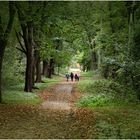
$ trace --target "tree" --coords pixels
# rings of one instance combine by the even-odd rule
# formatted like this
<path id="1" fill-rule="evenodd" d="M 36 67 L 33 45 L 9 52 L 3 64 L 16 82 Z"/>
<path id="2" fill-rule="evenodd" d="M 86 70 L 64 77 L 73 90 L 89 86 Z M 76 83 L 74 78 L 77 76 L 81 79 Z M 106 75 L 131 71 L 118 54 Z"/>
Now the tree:
<path id="1" fill-rule="evenodd" d="M 41 22 L 41 15 L 39 10 L 43 3 L 41 3 L 35 2 L 37 3 L 29 2 L 22 2 L 17 4 L 18 14 L 19 20 L 21 27 L 22 32 L 17 33 L 17 37 L 21 47 L 20 50 L 18 47 L 18 49 L 24 53 L 25 53 L 26 59 L 26 69 L 25 82 L 25 86 L 24 90 L 27 92 L 32 91 L 32 87 L 33 89 L 34 87 L 35 80 L 36 82 L 41 82 L 41 71 L 40 62 L 39 49 L 40 41 L 38 36 Z M 20 38 L 20 37 L 23 39 L 24 43 L 23 45 Z M 36 75 L 36 80 L 35 79 L 35 73 Z"/>
<path id="2" fill-rule="evenodd" d="M 2 90 L 1 92 L 2 88 L 1 90 L 2 82 L 2 68 L 3 60 L 5 49 L 7 45 L 10 33 L 11 33 L 13 24 L 14 23 L 14 19 L 16 11 L 15 6 L 15 2 L 10 2 L 8 3 L 9 9 L 9 18 L 8 20 L 6 29 L 5 29 L 3 24 L 2 21 L 2 15 L 0 15 L 0 102 L 2 102 Z"/>

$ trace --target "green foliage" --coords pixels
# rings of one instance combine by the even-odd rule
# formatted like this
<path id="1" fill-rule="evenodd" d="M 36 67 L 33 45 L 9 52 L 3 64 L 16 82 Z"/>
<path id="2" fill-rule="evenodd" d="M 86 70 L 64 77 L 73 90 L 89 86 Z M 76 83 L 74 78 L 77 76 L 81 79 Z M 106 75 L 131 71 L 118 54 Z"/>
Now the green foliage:
<path id="1" fill-rule="evenodd" d="M 96 73 L 97 75 L 97 71 L 89 71 L 87 72 L 81 72 L 81 76 L 86 77 L 91 77 L 92 78 Z"/>
<path id="2" fill-rule="evenodd" d="M 36 93 L 34 93 L 28 92 L 28 93 L 23 91 L 23 89 L 22 87 L 22 91 L 20 91 L 16 89 L 12 91 L 13 90 L 8 90 L 4 91 L 3 98 L 3 102 L 7 104 L 33 104 L 31 105 L 40 104 L 42 101 L 41 100 Z"/>
<path id="3" fill-rule="evenodd" d="M 3 102 L 7 104 L 26 104 L 37 105 L 41 103 L 42 101 L 40 97 L 39 96 L 39 92 L 44 89 L 49 87 L 59 82 L 60 81 L 59 77 L 54 77 L 54 79 L 51 79 L 43 78 L 44 83 L 36 83 L 36 87 L 39 89 L 36 89 L 32 92 L 28 92 L 28 93 L 23 91 L 24 87 L 24 84 L 22 83 L 18 83 L 18 85 L 13 85 L 4 90 L 3 97 Z"/>
<path id="4" fill-rule="evenodd" d="M 44 77 L 41 79 L 45 82 L 43 83 L 36 83 L 36 87 L 40 89 L 38 90 L 41 90 L 53 85 L 59 82 L 60 82 L 61 78 L 62 77 L 57 76 L 53 76 L 52 79 Z"/>
<path id="5" fill-rule="evenodd" d="M 49 23 L 49 21 L 47 26 L 46 24 L 46 32 L 42 35 L 41 46 L 39 50 L 40 51 L 40 55 L 42 60 L 48 60 L 53 59 L 55 63 L 55 66 L 64 67 L 62 66 L 67 66 L 69 64 L 72 57 L 74 51 L 71 45 L 66 41 L 64 40 L 67 40 L 65 35 L 65 37 L 62 36 L 64 35 L 66 31 L 65 32 L 65 27 L 68 24 L 64 25 L 63 24 L 64 32 L 62 35 L 61 30 L 62 30 L 60 26 L 61 26 L 62 22 L 64 24 L 62 20 L 61 23 L 59 18 L 58 21 L 57 26 L 56 23 Z"/>
<path id="6" fill-rule="evenodd" d="M 97 129 L 96 139 L 97 138 L 104 138 L 109 139 L 107 138 L 114 139 L 133 139 L 138 138 L 140 137 L 139 132 L 139 121 L 140 123 L 139 116 L 139 105 L 135 106 L 130 106 L 126 105 L 128 106 L 119 106 L 111 107 L 113 106 L 98 108 L 95 110 L 94 111 L 98 110 L 100 115 L 97 117 L 97 121 L 95 125 L 95 129 Z"/>
<path id="7" fill-rule="evenodd" d="M 108 121 L 99 121 L 96 125 L 96 129 L 98 130 L 98 134 L 97 138 L 105 139 L 108 138 L 120 138 L 120 135 L 119 130 L 120 132 L 119 128 L 115 128 L 112 124 L 107 122 Z"/>
<path id="8" fill-rule="evenodd" d="M 106 118 L 105 116 L 100 116 L 95 126 L 95 127 L 97 130 L 96 138 L 107 139 L 111 138 L 112 139 L 123 139 L 121 138 L 130 139 L 136 139 L 140 137 L 139 133 L 137 128 L 138 128 L 139 119 L 137 114 L 139 114 L 139 113 L 138 109 L 137 112 L 134 108 L 130 107 L 132 108 L 126 109 L 124 107 L 124 111 L 122 108 L 117 109 L 115 108 L 104 108 L 100 110 L 101 112 L 106 114 Z M 132 110 L 134 109 L 135 111 Z"/>
<path id="9" fill-rule="evenodd" d="M 34 32 L 33 40 L 38 43 L 37 44 L 41 59 L 49 62 L 51 58 L 53 59 L 55 67 L 60 67 L 65 73 L 64 67 L 68 67 L 71 63 L 71 59 L 72 59 L 77 55 L 76 59 L 82 66 L 84 71 L 88 71 L 96 69 L 106 78 L 111 78 L 122 84 L 126 84 L 134 89 L 139 93 L 140 89 L 139 87 L 140 81 L 140 68 L 139 43 L 140 45 L 139 38 L 140 33 L 139 31 L 140 25 L 139 14 L 140 8 L 138 3 L 136 2 L 129 3 L 125 2 L 102 2 L 104 1 L 96 2 L 35 2 L 29 2 L 18 2 L 16 6 L 22 12 L 24 21 L 21 22 L 25 23 L 31 21 L 35 24 L 33 26 Z M 17 47 L 17 41 L 15 38 L 14 29 L 12 35 L 9 41 L 9 45 L 6 51 L 4 60 L 3 71 L 3 87 L 9 87 L 10 85 L 14 85 L 18 82 L 23 82 L 25 73 L 25 56 L 15 50 L 15 47 Z M 117 92 L 122 93 L 122 97 L 126 91 L 126 89 L 123 91 L 115 90 L 123 88 L 122 86 L 112 82 L 117 89 L 112 89 L 110 81 L 108 86 L 106 81 L 100 83 L 106 87 L 101 88 L 103 86 L 97 87 L 89 83 L 87 88 L 92 93 L 96 91 L 102 94 L 96 98 L 104 101 L 105 102 L 104 95 L 107 91 L 109 97 L 111 93 L 111 100 L 112 98 L 112 91 L 115 96 Z M 8 16 L 2 16 L 4 15 L 8 15 L 8 2 L 1 2 L 0 7 L 0 15 L 2 19 L 2 24 L 5 30 L 7 24 Z M 130 13 L 134 14 L 135 22 L 130 23 Z M 90 72 L 82 75 L 92 77 L 94 73 Z M 17 20 L 14 28 L 19 30 L 18 26 Z M 92 100 L 96 100 L 97 99 L 91 96 Z M 133 97 L 133 91 L 129 90 L 132 95 Z M 131 8 L 134 8 L 132 13 Z M 100 85 L 99 82 L 95 84 Z M 96 67 L 92 66 L 96 64 Z M 100 88 L 99 92 L 97 88 Z"/>
<path id="10" fill-rule="evenodd" d="M 107 96 L 103 94 L 101 95 L 89 96 L 85 97 L 78 102 L 78 106 L 83 107 L 94 107 L 97 106 L 95 107 L 100 106 L 100 107 L 103 106 L 108 105 L 110 103 L 111 97 L 109 96 Z"/>
<path id="11" fill-rule="evenodd" d="M 81 92 L 86 93 L 85 96 L 86 97 L 81 98 L 79 102 L 78 103 L 79 106 L 88 107 L 103 106 L 114 105 L 129 104 L 133 104 L 138 103 L 137 97 L 135 92 L 130 88 L 123 86 L 125 85 L 120 85 L 119 83 L 109 80 L 98 80 L 94 81 L 88 80 L 90 81 L 84 81 L 79 83 L 79 85 L 78 85 Z"/>
<path id="12" fill-rule="evenodd" d="M 25 67 L 25 61 L 26 61 L 23 54 L 16 49 L 15 46 L 17 42 L 16 42 L 17 40 L 15 38 L 15 34 L 13 33 L 9 40 L 8 45 L 5 51 L 3 66 L 3 78 L 2 76 L 3 83 L 3 87 L 6 88 L 7 88 L 12 85 L 16 85 L 16 84 L 24 81 Z"/>

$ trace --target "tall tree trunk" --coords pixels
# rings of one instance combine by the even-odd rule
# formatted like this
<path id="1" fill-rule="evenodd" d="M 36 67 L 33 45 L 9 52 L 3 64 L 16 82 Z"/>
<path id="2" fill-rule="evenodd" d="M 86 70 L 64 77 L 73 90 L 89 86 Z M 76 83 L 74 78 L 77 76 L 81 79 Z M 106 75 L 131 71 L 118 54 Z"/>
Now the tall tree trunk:
<path id="1" fill-rule="evenodd" d="M 35 79 L 36 67 L 35 57 L 33 55 L 32 62 L 32 86 L 34 89 L 35 85 Z"/>
<path id="2" fill-rule="evenodd" d="M 46 76 L 47 76 L 48 70 L 48 62 L 47 61 L 43 61 L 43 75 Z"/>
<path id="3" fill-rule="evenodd" d="M 57 71 L 58 76 L 60 72 L 60 67 L 59 64 L 57 68 L 58 68 Z"/>
<path id="4" fill-rule="evenodd" d="M 52 74 L 55 75 L 55 66 L 53 62 L 52 69 Z"/>
<path id="5" fill-rule="evenodd" d="M 33 91 L 32 90 L 33 85 L 32 80 L 33 76 L 32 78 L 32 68 L 31 64 L 32 62 L 32 58 L 28 52 L 26 62 L 26 69 L 25 82 L 25 86 L 24 91 L 29 92 Z"/>
<path id="6" fill-rule="evenodd" d="M 2 101 L 2 61 L 0 57 L 0 104 Z"/>
<path id="7" fill-rule="evenodd" d="M 91 59 L 92 57 L 91 64 L 91 70 L 96 70 L 97 68 L 97 56 L 96 51 L 95 53 L 92 49 L 91 54 Z"/>
<path id="8" fill-rule="evenodd" d="M 37 56 L 36 56 L 37 58 L 36 58 L 36 81 L 37 83 L 41 82 L 42 80 L 41 80 L 41 64 L 40 63 L 42 62 L 40 60 L 39 54 L 37 54 Z M 37 52 L 38 53 L 38 52 Z"/>
<path id="9" fill-rule="evenodd" d="M 133 40 L 134 28 L 134 15 L 135 11 L 134 10 L 135 2 L 133 1 L 129 2 L 127 2 L 128 4 L 128 50 L 130 57 L 131 55 L 131 48 L 133 44 Z"/>
<path id="10" fill-rule="evenodd" d="M 5 49 L 7 45 L 9 36 L 12 30 L 13 22 L 14 22 L 15 12 L 16 14 L 15 6 L 14 2 L 9 2 L 9 18 L 7 26 L 5 31 L 3 30 L 1 18 L 0 16 L 0 104 L 2 101 L 2 67 L 4 55 Z"/>
<path id="11" fill-rule="evenodd" d="M 108 2 L 109 14 L 109 20 L 111 32 L 114 33 L 115 31 L 115 30 L 112 20 L 113 16 L 112 13 L 112 4 L 111 3 L 113 2 L 109 1 Z"/>
<path id="12" fill-rule="evenodd" d="M 0 41 L 0 104 L 2 101 L 2 66 L 4 54 L 5 47 L 2 47 L 3 45 L 2 41 Z"/>
<path id="13" fill-rule="evenodd" d="M 96 70 L 98 65 L 97 64 L 97 53 L 95 49 L 95 44 L 96 46 L 95 42 L 94 38 L 93 40 L 91 36 L 88 36 L 88 39 L 90 43 L 90 47 L 89 45 L 90 49 L 89 48 L 91 59 L 91 64 L 90 69 L 92 70 Z"/>
<path id="14" fill-rule="evenodd" d="M 100 5 L 100 12 L 101 10 L 100 15 L 100 35 L 102 35 L 103 29 L 103 13 L 104 15 L 103 10 L 103 4 L 104 4 L 101 0 L 100 3 L 101 7 Z M 99 66 L 97 66 L 100 71 L 102 60 L 102 53 L 101 49 L 102 51 L 101 47 L 99 47 L 97 52 L 98 56 L 97 59 L 98 57 L 98 64 L 97 65 Z"/>
<path id="15" fill-rule="evenodd" d="M 54 62 L 52 58 L 49 63 L 48 72 L 47 76 L 48 78 L 52 78 L 52 72 L 53 64 Z"/>
<path id="16" fill-rule="evenodd" d="M 101 49 L 99 48 L 97 52 L 98 56 L 98 60 L 97 67 L 99 70 L 101 66 L 101 61 L 102 57 L 101 53 Z"/>
<path id="17" fill-rule="evenodd" d="M 24 91 L 29 92 L 33 91 L 32 90 L 33 84 L 34 83 L 33 78 L 33 60 L 34 56 L 33 41 L 33 29 L 32 22 L 28 22 L 27 25 L 28 26 L 22 25 L 21 25 L 23 33 L 23 37 L 27 52 L 26 68 L 25 82 L 25 86 Z"/>

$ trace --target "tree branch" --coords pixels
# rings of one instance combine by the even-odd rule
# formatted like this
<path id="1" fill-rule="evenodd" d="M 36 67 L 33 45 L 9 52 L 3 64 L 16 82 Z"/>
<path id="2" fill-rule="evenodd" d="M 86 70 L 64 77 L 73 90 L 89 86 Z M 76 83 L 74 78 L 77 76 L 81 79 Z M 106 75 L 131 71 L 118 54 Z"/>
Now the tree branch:
<path id="1" fill-rule="evenodd" d="M 19 31 L 19 35 L 23 38 L 23 34 L 20 32 Z"/>
<path id="2" fill-rule="evenodd" d="M 16 48 L 21 51 L 22 50 L 23 53 L 27 54 L 27 51 L 24 46 L 21 42 L 21 41 L 18 34 L 16 30 L 15 29 L 16 36 L 21 47 L 21 49 L 20 48 Z"/>
<path id="3" fill-rule="evenodd" d="M 26 52 L 20 48 L 16 47 L 16 49 L 20 51 L 26 55 L 27 55 L 27 52 Z"/>
<path id="4" fill-rule="evenodd" d="M 1 34 L 4 33 L 2 25 L 1 14 L 0 16 L 0 32 Z"/>
<path id="5" fill-rule="evenodd" d="M 9 19 L 6 30 L 5 29 L 5 33 L 4 36 L 7 41 L 7 37 L 8 38 L 10 32 L 11 32 L 14 19 L 14 18 L 16 11 L 15 6 L 15 2 L 9 1 Z"/>

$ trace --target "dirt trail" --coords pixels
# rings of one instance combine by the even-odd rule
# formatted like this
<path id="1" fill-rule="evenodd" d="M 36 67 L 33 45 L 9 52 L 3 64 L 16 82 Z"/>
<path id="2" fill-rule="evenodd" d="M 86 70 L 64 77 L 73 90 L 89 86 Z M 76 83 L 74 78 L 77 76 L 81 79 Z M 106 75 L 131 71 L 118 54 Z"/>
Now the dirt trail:
<path id="1" fill-rule="evenodd" d="M 58 85 L 57 85 L 48 91 L 49 90 L 44 90 L 41 95 L 42 95 L 43 99 L 45 99 L 45 101 L 41 104 L 40 109 L 50 109 L 65 110 L 69 110 L 73 108 L 74 108 L 74 102 L 78 99 L 80 98 L 80 94 L 76 92 L 75 87 L 76 82 L 63 82 L 65 81 L 62 82 Z"/>
<path id="2" fill-rule="evenodd" d="M 15 109 L 13 106 L 9 106 L 1 107 L 0 105 L 0 130 L 1 128 L 0 134 L 0 138 L 21 139 L 21 138 L 28 139 L 66 139 L 91 138 L 95 138 L 94 124 L 95 122 L 95 111 L 94 113 L 90 110 L 86 109 L 76 108 L 74 103 L 81 97 L 81 95 L 76 89 L 76 82 L 68 82 L 62 81 L 62 82 L 56 85 L 55 85 L 48 89 L 46 89 L 40 93 L 40 97 L 44 99 L 44 101 L 39 107 L 27 106 L 15 106 Z"/>
<path id="3" fill-rule="evenodd" d="M 76 108 L 74 103 L 82 96 L 76 89 L 76 82 L 66 82 L 62 81 L 61 83 L 43 91 L 40 93 L 40 97 L 44 99 L 44 101 L 39 107 L 35 106 L 19 105 L 10 105 L 0 104 L 0 139 L 83 139 L 114 138 L 123 138 L 118 136 L 118 132 L 121 132 L 120 134 L 123 134 L 123 127 L 127 130 L 129 135 L 129 129 L 127 129 L 128 123 L 128 119 L 131 122 L 139 124 L 139 119 L 131 121 L 133 116 L 134 111 L 127 113 L 126 108 L 122 111 L 118 109 L 115 111 L 113 107 L 110 111 L 107 107 L 107 110 L 101 110 L 85 108 Z M 124 126 L 118 131 L 120 127 L 120 120 L 124 119 L 123 123 L 121 122 Z M 140 116 L 137 111 L 135 116 Z M 137 126 L 137 132 L 139 130 L 139 126 Z M 129 123 L 131 126 L 135 126 L 133 124 Z"/>

